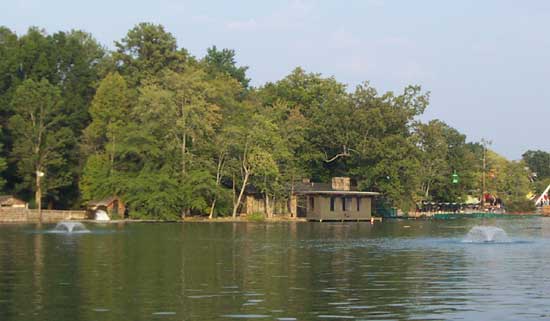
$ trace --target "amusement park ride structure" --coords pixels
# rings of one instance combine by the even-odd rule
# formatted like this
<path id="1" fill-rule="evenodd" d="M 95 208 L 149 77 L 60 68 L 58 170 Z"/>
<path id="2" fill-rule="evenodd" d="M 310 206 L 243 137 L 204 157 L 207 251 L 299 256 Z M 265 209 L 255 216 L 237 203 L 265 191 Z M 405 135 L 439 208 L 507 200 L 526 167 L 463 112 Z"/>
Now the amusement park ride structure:
<path id="1" fill-rule="evenodd" d="M 542 208 L 543 212 L 544 215 L 549 214 L 550 216 L 550 203 L 549 205 L 550 199 L 549 194 L 548 194 L 550 190 L 550 185 L 547 186 L 547 187 L 541 195 L 536 199 L 535 204 L 538 208 L 539 206 Z"/>

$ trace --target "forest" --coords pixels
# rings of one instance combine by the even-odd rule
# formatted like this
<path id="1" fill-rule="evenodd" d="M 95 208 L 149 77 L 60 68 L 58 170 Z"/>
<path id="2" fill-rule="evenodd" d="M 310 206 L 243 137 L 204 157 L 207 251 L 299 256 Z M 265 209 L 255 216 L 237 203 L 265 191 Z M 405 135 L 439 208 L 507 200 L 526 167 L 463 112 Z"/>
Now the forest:
<path id="1" fill-rule="evenodd" d="M 526 195 L 542 190 L 550 181 L 550 154 L 544 151 L 526 151 L 521 161 L 510 161 L 492 151 L 489 144 L 468 141 L 465 135 L 440 120 L 422 122 L 420 117 L 429 106 L 430 93 L 415 84 L 396 92 L 379 92 L 366 81 L 352 89 L 334 78 L 296 68 L 283 79 L 254 87 L 247 76 L 247 66 L 237 64 L 235 50 L 210 47 L 204 57 L 193 57 L 161 24 L 139 23 L 109 50 L 84 31 L 61 31 L 51 34 L 34 26 L 22 35 L 0 26 L 0 193 L 18 195 L 36 208 L 38 202 L 45 208 L 82 208 L 90 200 L 118 194 L 128 205 L 131 218 L 176 219 L 185 214 L 210 216 L 235 216 L 246 187 L 253 186 L 268 198 L 286 198 L 291 186 L 305 178 L 324 183 L 334 176 L 350 176 L 361 190 L 382 192 L 385 202 L 404 211 L 412 210 L 420 201 L 459 202 L 482 193 L 482 176 L 486 176 L 486 190 L 502 198 L 508 209 L 516 211 L 533 209 Z M 451 179 L 456 172 L 458 181 Z"/>

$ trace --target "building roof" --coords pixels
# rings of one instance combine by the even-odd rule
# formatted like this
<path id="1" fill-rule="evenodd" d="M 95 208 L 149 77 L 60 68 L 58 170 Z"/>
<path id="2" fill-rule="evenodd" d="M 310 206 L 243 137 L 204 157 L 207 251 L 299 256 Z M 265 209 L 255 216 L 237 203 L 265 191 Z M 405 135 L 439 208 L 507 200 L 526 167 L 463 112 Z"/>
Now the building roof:
<path id="1" fill-rule="evenodd" d="M 322 194 L 329 195 L 338 195 L 361 196 L 376 196 L 381 194 L 377 192 L 361 191 L 357 190 L 357 186 L 351 186 L 349 190 L 337 190 L 333 188 L 331 183 L 301 183 L 296 184 L 294 188 L 294 193 L 304 195 L 318 195 Z"/>
<path id="2" fill-rule="evenodd" d="M 115 201 L 117 201 L 120 199 L 116 196 L 112 196 L 99 200 L 93 200 L 88 203 L 88 206 L 91 207 L 104 206 L 108 206 Z"/>
<path id="3" fill-rule="evenodd" d="M 304 195 L 322 195 L 353 196 L 377 196 L 382 194 L 378 192 L 360 191 L 345 191 L 335 190 L 333 191 L 298 191 L 294 192 L 297 194 Z"/>
<path id="4" fill-rule="evenodd" d="M 0 195 L 0 204 L 3 205 L 23 204 L 26 204 L 26 202 L 20 199 L 19 199 L 12 195 Z"/>

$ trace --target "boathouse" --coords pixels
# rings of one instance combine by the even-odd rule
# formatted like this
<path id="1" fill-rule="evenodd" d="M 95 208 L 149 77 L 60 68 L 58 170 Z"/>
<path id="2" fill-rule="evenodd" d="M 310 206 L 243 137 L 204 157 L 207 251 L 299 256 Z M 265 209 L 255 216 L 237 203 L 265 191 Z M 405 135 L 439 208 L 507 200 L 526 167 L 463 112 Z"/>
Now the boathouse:
<path id="1" fill-rule="evenodd" d="M 381 193 L 364 191 L 358 191 L 356 186 L 352 185 L 352 180 L 348 177 L 333 177 L 331 184 L 315 183 L 305 180 L 296 186 L 290 203 L 297 208 L 291 210 L 299 217 L 304 217 L 308 220 L 315 221 L 340 221 L 351 220 L 355 221 L 364 220 L 370 220 L 372 216 L 372 210 L 373 198 Z"/>
<path id="2" fill-rule="evenodd" d="M 109 197 L 99 200 L 90 201 L 87 206 L 87 210 L 89 218 L 94 218 L 96 211 L 101 210 L 106 212 L 111 219 L 125 218 L 125 214 L 126 208 L 124 204 L 120 199 L 120 198 L 116 196 Z"/>
<path id="3" fill-rule="evenodd" d="M 0 207 L 3 208 L 28 208 L 28 203 L 11 195 L 0 195 Z"/>

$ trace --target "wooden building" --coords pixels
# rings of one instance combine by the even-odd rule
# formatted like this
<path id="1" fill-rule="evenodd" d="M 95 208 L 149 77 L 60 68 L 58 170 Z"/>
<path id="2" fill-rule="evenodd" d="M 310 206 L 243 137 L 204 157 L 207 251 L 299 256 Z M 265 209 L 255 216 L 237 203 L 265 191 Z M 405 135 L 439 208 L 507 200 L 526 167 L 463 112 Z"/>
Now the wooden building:
<path id="1" fill-rule="evenodd" d="M 358 191 L 356 187 L 351 184 L 350 178 L 346 177 L 333 177 L 331 184 L 315 183 L 305 181 L 296 186 L 290 201 L 292 211 L 299 217 L 304 217 L 308 220 L 323 221 L 370 220 L 372 216 L 372 200 L 374 196 L 381 195 L 375 192 Z"/>
<path id="2" fill-rule="evenodd" d="M 331 183 L 313 183 L 308 180 L 305 180 L 288 189 L 290 197 L 275 199 L 270 199 L 270 205 L 273 215 L 288 215 L 314 221 L 370 220 L 372 216 L 373 198 L 381 194 L 374 192 L 358 191 L 356 186 L 353 185 L 351 179 L 347 177 L 333 177 Z M 248 186 L 246 190 L 242 203 L 238 211 L 240 215 L 245 215 L 255 213 L 266 213 L 266 203 L 265 196 L 259 191 L 252 186 Z"/>
<path id="3" fill-rule="evenodd" d="M 3 208 L 28 208 L 28 203 L 11 195 L 0 195 L 0 207 Z"/>
<path id="4" fill-rule="evenodd" d="M 121 218 L 125 218 L 126 207 L 122 201 L 117 196 L 113 196 L 100 200 L 90 201 L 87 206 L 88 216 L 92 218 L 95 217 L 95 212 L 99 210 L 105 211 L 111 219 Z"/>
<path id="5" fill-rule="evenodd" d="M 266 213 L 266 202 L 265 195 L 259 191 L 253 186 L 248 186 L 245 191 L 245 192 L 241 206 L 239 208 L 238 212 L 240 216 L 244 216 L 249 215 L 255 213 Z M 286 198 L 281 198 L 277 199 L 270 198 L 270 208 L 274 215 L 284 215 L 288 214 L 288 202 Z"/>

